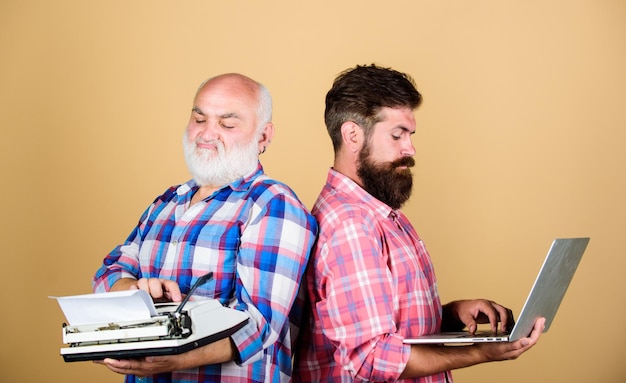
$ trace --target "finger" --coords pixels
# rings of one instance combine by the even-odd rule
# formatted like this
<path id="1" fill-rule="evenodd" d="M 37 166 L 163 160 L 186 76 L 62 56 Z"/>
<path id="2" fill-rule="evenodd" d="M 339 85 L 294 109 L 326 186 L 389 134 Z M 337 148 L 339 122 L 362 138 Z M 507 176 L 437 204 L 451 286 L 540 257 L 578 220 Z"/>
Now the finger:
<path id="1" fill-rule="evenodd" d="M 489 302 L 484 300 L 476 300 L 470 302 L 472 307 L 468 310 L 463 310 L 459 312 L 459 318 L 462 322 L 467 328 L 469 332 L 473 334 L 477 329 L 477 323 L 487 323 L 487 321 L 497 320 L 495 310 L 491 306 Z"/>
<path id="2" fill-rule="evenodd" d="M 149 293 L 150 293 L 150 291 L 147 278 L 140 278 L 137 282 L 137 288 L 145 291 Z"/>
<path id="3" fill-rule="evenodd" d="M 492 332 L 497 332 L 497 326 L 499 319 L 499 313 L 494 302 L 488 301 L 483 301 L 481 305 L 478 306 L 479 313 L 478 314 L 482 313 L 483 315 L 487 317 Z"/>
<path id="4" fill-rule="evenodd" d="M 535 343 L 536 343 L 541 335 L 545 329 L 546 318 L 539 318 L 535 323 L 533 330 L 530 335 L 531 340 Z"/>
<path id="5" fill-rule="evenodd" d="M 462 322 L 466 325 L 466 326 L 470 334 L 474 334 L 477 328 L 477 324 L 475 320 L 474 321 L 472 317 L 470 317 L 465 321 Z"/>
<path id="6" fill-rule="evenodd" d="M 473 311 L 461 311 L 458 315 L 459 320 L 462 322 L 471 334 L 474 334 L 477 328 L 477 322 L 474 315 Z"/>
<path id="7" fill-rule="evenodd" d="M 111 358 L 106 358 L 100 361 L 102 362 L 102 363 L 112 367 L 119 368 L 127 368 L 131 365 L 129 365 L 130 360 L 119 360 Z"/>
<path id="8" fill-rule="evenodd" d="M 103 360 L 104 363 L 110 370 L 120 374 L 128 375 L 145 376 L 151 372 L 146 369 L 146 365 L 142 359 L 135 359 L 119 360 L 108 358 Z"/>
<path id="9" fill-rule="evenodd" d="M 179 286 L 175 281 L 167 280 L 162 280 L 162 287 L 165 292 L 167 298 L 171 301 L 176 302 L 180 302 L 182 299 L 182 295 Z"/>
<path id="10" fill-rule="evenodd" d="M 102 362 L 102 364 L 106 365 L 111 371 L 122 374 L 131 374 L 130 370 L 131 366 L 130 364 L 130 360 L 118 360 L 110 358 L 105 358 Z"/>
<path id="11" fill-rule="evenodd" d="M 528 337 L 520 339 L 520 343 L 522 347 L 528 349 L 535 345 L 538 341 L 542 333 L 545 328 L 545 318 L 539 318 L 536 322 L 531 332 Z"/>
<path id="12" fill-rule="evenodd" d="M 497 312 L 498 318 L 501 325 L 501 329 L 503 332 L 507 330 L 509 322 L 512 318 L 512 313 L 509 309 L 494 302 L 492 302 L 492 306 Z M 492 322 L 492 330 L 497 331 L 497 327 L 498 323 L 496 321 L 495 326 Z"/>
<path id="13" fill-rule="evenodd" d="M 507 331 L 511 331 L 515 324 L 515 319 L 512 310 L 508 309 L 507 310 L 507 318 L 506 322 L 503 322 L 503 324 L 506 332 Z"/>
<path id="14" fill-rule="evenodd" d="M 149 278 L 147 281 L 150 294 L 153 298 L 157 299 L 162 298 L 164 294 L 164 290 L 163 285 L 161 280 L 157 278 Z"/>

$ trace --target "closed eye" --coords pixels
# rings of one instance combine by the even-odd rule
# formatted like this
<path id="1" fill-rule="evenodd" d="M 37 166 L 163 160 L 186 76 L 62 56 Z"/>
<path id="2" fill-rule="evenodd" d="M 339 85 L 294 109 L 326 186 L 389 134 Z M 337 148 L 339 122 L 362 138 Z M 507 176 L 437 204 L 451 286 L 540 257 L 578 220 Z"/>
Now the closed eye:
<path id="1" fill-rule="evenodd" d="M 220 119 L 220 124 L 223 128 L 227 129 L 231 129 L 236 128 L 240 119 L 237 115 L 233 113 L 228 113 L 230 114 L 222 115 Z"/>
<path id="2" fill-rule="evenodd" d="M 397 127 L 399 128 L 395 129 L 391 132 L 391 136 L 393 140 L 398 140 L 402 139 L 405 135 L 408 135 L 409 137 L 415 133 L 415 131 L 412 131 L 404 127 Z"/>

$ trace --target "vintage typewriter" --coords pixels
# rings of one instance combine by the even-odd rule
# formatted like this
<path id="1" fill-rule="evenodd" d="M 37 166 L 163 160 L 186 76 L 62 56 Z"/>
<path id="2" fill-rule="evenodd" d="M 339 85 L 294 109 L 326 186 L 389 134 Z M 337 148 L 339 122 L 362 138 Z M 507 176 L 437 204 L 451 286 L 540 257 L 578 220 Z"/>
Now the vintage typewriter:
<path id="1" fill-rule="evenodd" d="M 159 355 L 171 355 L 186 352 L 229 336 L 245 325 L 248 320 L 248 314 L 222 305 L 219 301 L 214 299 L 188 301 L 196 288 L 211 278 L 212 272 L 198 279 L 181 304 L 176 303 L 154 304 L 148 293 L 141 290 L 122 292 L 90 294 L 79 296 L 57 298 L 68 318 L 67 310 L 83 309 L 91 311 L 92 317 L 97 318 L 107 310 L 107 306 L 125 299 L 136 299 L 132 304 L 136 306 L 139 298 L 143 301 L 150 313 L 147 318 L 127 320 L 117 320 L 113 322 L 95 320 L 86 324 L 84 319 L 78 324 L 64 323 L 62 330 L 63 343 L 67 345 L 59 351 L 66 362 L 100 360 L 106 358 L 125 359 Z M 68 308 L 68 304 L 74 304 L 73 308 Z"/>

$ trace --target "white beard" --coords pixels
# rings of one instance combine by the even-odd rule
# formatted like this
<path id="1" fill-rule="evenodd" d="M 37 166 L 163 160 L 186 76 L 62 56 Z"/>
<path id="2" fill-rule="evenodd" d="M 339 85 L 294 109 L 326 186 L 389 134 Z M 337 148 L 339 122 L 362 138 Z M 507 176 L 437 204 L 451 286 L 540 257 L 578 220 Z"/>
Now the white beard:
<path id="1" fill-rule="evenodd" d="M 198 148 L 195 141 L 189 141 L 185 132 L 183 139 L 184 154 L 188 168 L 195 181 L 201 186 L 213 186 L 217 187 L 229 184 L 239 178 L 250 173 L 256 169 L 258 161 L 257 142 L 253 139 L 250 143 L 243 145 L 235 145 L 226 152 L 223 143 L 217 139 L 209 142 L 215 146 L 217 150 L 204 149 Z"/>

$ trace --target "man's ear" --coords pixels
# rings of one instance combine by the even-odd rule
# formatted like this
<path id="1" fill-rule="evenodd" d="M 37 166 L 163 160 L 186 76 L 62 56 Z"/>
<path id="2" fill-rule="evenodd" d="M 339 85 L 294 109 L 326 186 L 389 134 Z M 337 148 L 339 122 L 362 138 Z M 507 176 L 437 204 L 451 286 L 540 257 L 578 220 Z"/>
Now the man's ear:
<path id="1" fill-rule="evenodd" d="M 351 152 L 355 153 L 362 147 L 363 137 L 363 130 L 359 125 L 352 121 L 347 121 L 342 124 L 341 129 L 343 144 Z"/>
<path id="2" fill-rule="evenodd" d="M 274 134 L 274 125 L 270 122 L 265 125 L 258 138 L 258 153 L 264 153 L 273 138 Z"/>

